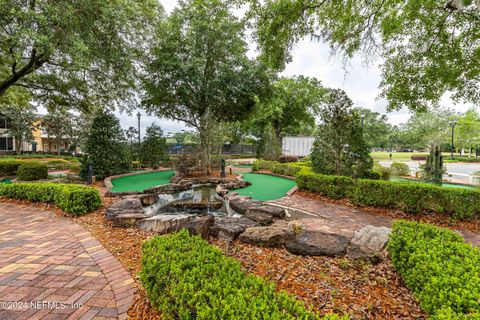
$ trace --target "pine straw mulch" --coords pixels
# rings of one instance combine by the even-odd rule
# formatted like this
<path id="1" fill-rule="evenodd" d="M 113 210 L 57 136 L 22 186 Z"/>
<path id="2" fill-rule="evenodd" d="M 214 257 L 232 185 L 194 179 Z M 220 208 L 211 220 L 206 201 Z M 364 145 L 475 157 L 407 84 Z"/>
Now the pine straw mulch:
<path id="1" fill-rule="evenodd" d="M 480 233 L 480 220 L 478 217 L 470 220 L 463 220 L 453 219 L 452 217 L 445 214 L 437 213 L 422 213 L 412 214 L 406 213 L 400 210 L 382 208 L 376 207 L 360 206 L 353 204 L 347 199 L 342 199 L 338 200 L 325 197 L 314 192 L 303 190 L 299 190 L 294 194 L 311 199 L 326 203 L 341 205 L 363 211 L 373 215 L 379 215 L 389 217 L 395 219 L 402 219 L 427 223 L 442 227 L 459 230 L 467 230 L 476 233 Z"/>

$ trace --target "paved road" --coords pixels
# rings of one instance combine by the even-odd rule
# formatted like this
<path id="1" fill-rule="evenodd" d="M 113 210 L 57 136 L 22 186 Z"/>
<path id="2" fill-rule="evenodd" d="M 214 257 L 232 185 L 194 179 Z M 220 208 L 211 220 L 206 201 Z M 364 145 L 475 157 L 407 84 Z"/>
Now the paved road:
<path id="1" fill-rule="evenodd" d="M 453 180 L 457 180 L 464 183 L 473 183 L 472 176 L 474 172 L 480 171 L 480 163 L 446 163 L 445 165 L 447 172 L 446 178 L 452 178 Z M 420 164 L 424 163 L 424 161 L 408 161 L 404 162 L 409 166 L 410 170 L 414 173 L 420 170 Z M 390 166 L 391 162 L 388 161 L 384 162 L 380 162 L 381 165 L 386 166 Z M 451 177 L 447 176 L 451 174 Z"/>
<path id="2" fill-rule="evenodd" d="M 91 234 L 76 223 L 66 218 L 57 217 L 54 213 L 36 208 L 0 203 L 0 319 L 126 319 L 127 311 L 132 302 L 135 289 L 133 280 L 117 259 L 110 254 Z"/>

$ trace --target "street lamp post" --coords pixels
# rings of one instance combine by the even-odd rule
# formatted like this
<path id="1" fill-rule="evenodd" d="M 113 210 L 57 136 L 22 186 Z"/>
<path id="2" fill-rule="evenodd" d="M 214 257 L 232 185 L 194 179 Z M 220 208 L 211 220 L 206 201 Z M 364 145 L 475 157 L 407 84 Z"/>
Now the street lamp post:
<path id="1" fill-rule="evenodd" d="M 452 129 L 451 134 L 451 160 L 455 159 L 454 158 L 454 133 L 455 127 L 457 123 L 457 119 L 453 119 L 455 120 L 449 122 L 449 126 L 450 125 Z"/>
<path id="2" fill-rule="evenodd" d="M 138 138 L 139 148 L 140 146 L 141 141 L 140 128 L 140 122 L 141 116 L 140 112 L 137 113 L 138 125 Z"/>

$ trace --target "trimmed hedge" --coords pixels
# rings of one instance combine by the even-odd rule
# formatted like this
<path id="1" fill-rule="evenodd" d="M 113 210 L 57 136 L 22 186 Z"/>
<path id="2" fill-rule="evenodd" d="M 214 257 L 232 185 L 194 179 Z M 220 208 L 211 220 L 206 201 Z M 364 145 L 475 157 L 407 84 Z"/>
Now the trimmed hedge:
<path id="1" fill-rule="evenodd" d="M 291 176 L 293 177 L 303 169 L 307 169 L 308 165 L 302 162 L 282 163 L 276 161 L 258 160 L 252 163 L 252 171 L 267 170 L 272 172 L 272 173 Z"/>
<path id="2" fill-rule="evenodd" d="M 352 202 L 359 205 L 376 206 L 400 209 L 408 213 L 419 213 L 423 211 L 450 214 L 456 218 L 463 219 L 467 219 L 480 212 L 480 191 L 464 189 L 453 189 L 432 185 L 425 185 L 406 182 L 379 181 L 367 180 L 356 180 L 351 197 Z"/>
<path id="3" fill-rule="evenodd" d="M 18 180 L 23 181 L 32 181 L 44 179 L 48 178 L 48 169 L 46 164 L 38 162 L 23 162 L 18 168 L 16 175 Z"/>
<path id="4" fill-rule="evenodd" d="M 468 219 L 475 215 L 480 213 L 480 191 L 474 190 L 445 188 L 438 186 L 405 182 L 398 182 L 377 180 L 361 179 L 356 180 L 348 177 L 324 175 L 303 171 L 296 175 L 297 186 L 301 189 L 307 189 L 335 199 L 346 198 L 350 198 L 356 205 L 373 206 L 400 209 L 408 213 L 435 212 L 450 214 L 455 218 L 464 219 Z"/>
<path id="5" fill-rule="evenodd" d="M 97 189 L 90 187 L 80 185 L 68 184 L 45 183 L 20 182 L 12 184 L 0 184 L 0 196 L 5 196 L 17 199 L 21 199 L 40 202 L 52 203 L 56 205 L 63 211 L 77 215 L 82 215 L 95 210 L 101 207 L 102 203 L 100 195 Z"/>
<path id="6" fill-rule="evenodd" d="M 301 189 L 307 189 L 311 191 L 316 192 L 324 196 L 329 197 L 334 199 L 338 199 L 346 197 L 350 194 L 355 183 L 355 180 L 349 177 L 317 174 L 312 172 L 303 172 L 296 176 L 296 180 L 297 186 Z"/>
<path id="7" fill-rule="evenodd" d="M 25 162 L 23 162 L 18 160 L 8 160 L 4 161 L 0 161 L 0 176 L 15 176 L 18 169 L 20 165 Z"/>
<path id="8" fill-rule="evenodd" d="M 142 270 L 140 274 L 141 281 L 153 306 L 162 311 L 162 318 L 169 319 L 321 319 L 348 319 L 333 315 L 321 317 L 310 311 L 306 310 L 302 303 L 284 292 L 276 293 L 274 284 L 252 275 L 246 275 L 242 270 L 240 263 L 234 259 L 224 256 L 220 250 L 210 245 L 204 240 L 197 236 L 190 236 L 187 230 L 183 230 L 175 234 L 155 237 L 142 245 Z"/>
<path id="9" fill-rule="evenodd" d="M 432 315 L 432 319 L 480 319 L 480 252 L 478 248 L 466 243 L 462 237 L 453 231 L 443 228 L 436 227 L 431 225 L 408 221 L 398 221 L 393 224 L 391 239 L 388 245 L 388 251 L 392 259 L 393 264 L 403 279 L 405 283 L 419 300 L 423 310 Z"/>

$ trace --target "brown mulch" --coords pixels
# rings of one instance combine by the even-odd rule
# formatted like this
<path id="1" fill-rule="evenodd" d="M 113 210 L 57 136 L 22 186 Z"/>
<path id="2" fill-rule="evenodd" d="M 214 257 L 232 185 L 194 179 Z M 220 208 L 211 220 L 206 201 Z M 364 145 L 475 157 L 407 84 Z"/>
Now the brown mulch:
<path id="1" fill-rule="evenodd" d="M 477 233 L 480 232 L 480 218 L 474 218 L 470 220 L 457 220 L 445 214 L 435 213 L 422 213 L 412 214 L 406 213 L 400 210 L 364 206 L 360 206 L 353 204 L 347 199 L 342 199 L 338 200 L 325 197 L 317 193 L 305 190 L 299 190 L 294 194 L 322 202 L 346 206 L 351 208 L 358 209 L 373 215 L 379 215 L 397 219 L 402 219 L 421 222 L 428 223 L 438 226 L 460 230 L 466 230 Z"/>
<path id="2" fill-rule="evenodd" d="M 271 248 L 259 247 L 239 242 L 230 243 L 213 239 L 212 243 L 222 249 L 227 255 L 239 260 L 246 271 L 275 282 L 278 290 L 284 290 L 294 295 L 300 300 L 305 302 L 308 307 L 322 314 L 334 313 L 350 315 L 351 319 L 423 319 L 427 316 L 422 311 L 410 292 L 404 285 L 388 259 L 374 265 L 363 260 L 351 261 L 343 258 L 299 256 L 289 253 L 285 248 Z"/>
<path id="3" fill-rule="evenodd" d="M 311 308 L 322 314 L 330 313 L 349 314 L 354 319 L 424 319 L 425 315 L 409 291 L 402 283 L 391 264 L 388 260 L 374 265 L 366 262 L 351 262 L 342 258 L 320 257 L 306 257 L 294 255 L 281 248 L 264 248 L 238 242 L 230 244 L 215 239 L 210 242 L 223 250 L 225 254 L 240 261 L 246 271 L 268 279 L 276 283 L 278 289 L 287 291 L 306 303 L 307 307 Z M 85 216 L 73 218 L 93 234 L 124 266 L 131 274 L 138 287 L 134 302 L 129 311 L 129 318 L 137 320 L 160 319 L 160 315 L 151 305 L 144 290 L 140 285 L 137 275 L 141 268 L 141 243 L 155 234 L 138 228 L 115 228 L 104 217 L 104 210 L 118 199 L 112 198 L 104 198 L 104 207 Z M 69 216 L 52 205 L 0 198 L 0 202 L 8 202 L 33 206 L 53 211 L 62 216 Z"/>

